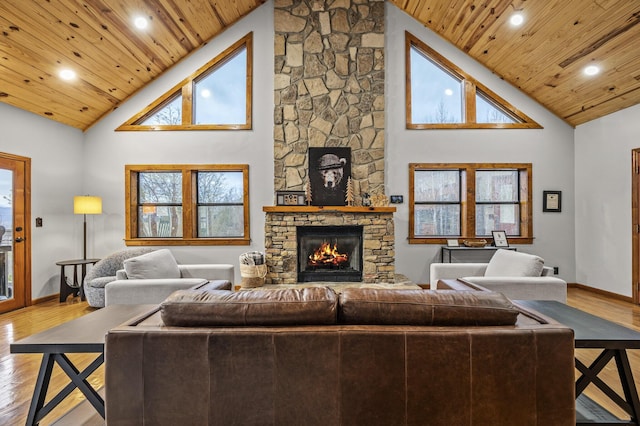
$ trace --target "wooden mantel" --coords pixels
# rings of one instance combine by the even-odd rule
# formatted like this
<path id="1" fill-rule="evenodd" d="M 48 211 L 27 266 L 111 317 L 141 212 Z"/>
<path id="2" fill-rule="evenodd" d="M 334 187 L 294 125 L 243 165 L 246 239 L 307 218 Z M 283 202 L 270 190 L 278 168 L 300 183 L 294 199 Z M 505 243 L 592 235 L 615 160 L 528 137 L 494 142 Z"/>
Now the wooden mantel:
<path id="1" fill-rule="evenodd" d="M 334 213 L 338 212 L 343 213 L 392 213 L 396 211 L 396 207 L 384 206 L 386 207 L 373 207 L 351 206 L 263 206 L 263 211 L 270 213 Z"/>

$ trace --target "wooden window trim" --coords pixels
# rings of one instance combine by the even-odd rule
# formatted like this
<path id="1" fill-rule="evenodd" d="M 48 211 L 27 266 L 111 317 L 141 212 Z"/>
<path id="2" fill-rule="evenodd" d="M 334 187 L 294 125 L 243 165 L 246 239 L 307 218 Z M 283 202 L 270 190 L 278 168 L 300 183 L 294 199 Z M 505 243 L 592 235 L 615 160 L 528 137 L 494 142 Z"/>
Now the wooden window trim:
<path id="1" fill-rule="evenodd" d="M 253 32 L 250 32 L 196 71 L 176 85 L 127 121 L 114 130 L 119 131 L 155 131 L 198 130 L 252 130 L 252 109 L 253 55 Z M 208 74 L 234 57 L 244 48 L 246 51 L 247 62 L 246 75 L 246 111 L 245 124 L 193 124 L 193 86 L 197 80 Z M 148 125 L 136 124 L 143 121 L 180 95 L 182 95 L 182 125 Z"/>
<path id="2" fill-rule="evenodd" d="M 409 233 L 408 240 L 409 244 L 446 244 L 447 239 L 469 239 L 482 238 L 476 236 L 475 215 L 475 187 L 476 183 L 475 174 L 477 170 L 492 170 L 517 169 L 520 174 L 520 236 L 508 236 L 509 242 L 513 244 L 532 244 L 533 240 L 532 173 L 532 163 L 409 163 Z M 421 170 L 460 170 L 465 172 L 461 174 L 461 235 L 454 237 L 450 236 L 440 237 L 415 237 L 415 172 Z"/>
<path id="3" fill-rule="evenodd" d="M 169 165 L 125 165 L 125 242 L 126 246 L 194 246 L 217 245 L 250 245 L 251 241 L 250 237 L 249 196 L 249 166 L 245 164 L 205 165 L 190 165 L 173 164 Z M 244 224 L 243 237 L 234 238 L 197 237 L 197 230 L 194 226 L 197 222 L 197 209 L 194 208 L 197 202 L 197 189 L 194 176 L 198 171 L 210 171 L 214 172 L 227 171 L 243 172 L 243 214 Z M 139 172 L 161 172 L 164 171 L 182 171 L 182 198 L 183 236 L 175 238 L 137 238 L 138 227 L 137 218 L 138 183 L 137 181 Z"/>
<path id="4" fill-rule="evenodd" d="M 514 129 L 541 129 L 542 126 L 485 86 L 421 41 L 410 33 L 405 31 L 405 67 L 406 73 L 405 87 L 406 111 L 406 128 L 414 130 L 435 129 L 499 129 L 503 128 Z M 410 120 L 412 116 L 411 77 L 411 63 L 410 54 L 413 46 L 424 56 L 435 63 L 447 72 L 461 79 L 464 83 L 463 90 L 464 95 L 463 104 L 464 109 L 463 115 L 465 123 L 414 123 Z M 478 91 L 482 92 L 495 107 L 516 120 L 522 121 L 518 123 L 476 123 L 476 95 Z"/>

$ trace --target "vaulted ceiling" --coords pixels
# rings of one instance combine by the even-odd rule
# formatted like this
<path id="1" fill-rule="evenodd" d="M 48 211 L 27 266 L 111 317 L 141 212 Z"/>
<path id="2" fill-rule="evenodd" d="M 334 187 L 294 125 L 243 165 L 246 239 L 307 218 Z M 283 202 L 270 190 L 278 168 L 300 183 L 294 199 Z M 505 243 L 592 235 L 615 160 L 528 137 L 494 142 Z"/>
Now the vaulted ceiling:
<path id="1" fill-rule="evenodd" d="M 1 0 L 0 5 L 0 100 L 4 102 L 77 128 L 85 130 L 158 75 L 262 4 L 264 0 Z M 388 0 L 493 71 L 497 75 L 519 88 L 571 125 L 576 126 L 640 102 L 640 0 Z M 71 82 L 61 80 L 58 75 L 62 68 L 74 69 L 78 77 Z M 131 24 L 136 16 L 146 16 L 151 23 L 143 32 Z M 509 19 L 515 11 L 521 12 L 526 21 L 519 27 L 510 26 Z M 598 65 L 602 71 L 589 78 L 582 71 L 589 64 Z"/>

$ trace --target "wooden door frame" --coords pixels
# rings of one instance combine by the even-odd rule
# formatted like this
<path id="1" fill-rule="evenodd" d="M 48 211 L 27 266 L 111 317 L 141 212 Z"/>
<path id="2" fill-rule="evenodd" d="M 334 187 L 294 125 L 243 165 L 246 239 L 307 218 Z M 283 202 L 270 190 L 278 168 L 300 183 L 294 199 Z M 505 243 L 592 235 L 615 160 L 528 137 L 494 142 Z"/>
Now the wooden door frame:
<path id="1" fill-rule="evenodd" d="M 640 207 L 640 154 L 640 147 L 632 150 L 632 226 L 632 295 L 634 304 L 640 304 Z"/>
<path id="2" fill-rule="evenodd" d="M 14 219 L 12 224 L 13 228 L 12 234 L 15 235 L 15 229 L 16 225 L 15 216 L 22 215 L 23 236 L 23 240 L 25 254 L 24 259 L 24 273 L 23 277 L 24 290 L 23 295 L 24 299 L 22 303 L 25 307 L 33 304 L 32 297 L 32 292 L 31 249 L 31 178 L 31 160 L 30 158 L 3 152 L 0 152 L 0 158 L 12 161 L 23 163 L 24 168 L 23 172 L 24 186 L 24 192 L 22 195 L 24 198 L 24 211 L 16 211 L 14 206 L 13 215 Z M 16 272 L 17 268 L 14 267 L 14 284 L 16 280 Z M 16 262 L 16 257 L 14 257 L 14 266 Z M 16 196 L 14 190 L 14 197 Z"/>

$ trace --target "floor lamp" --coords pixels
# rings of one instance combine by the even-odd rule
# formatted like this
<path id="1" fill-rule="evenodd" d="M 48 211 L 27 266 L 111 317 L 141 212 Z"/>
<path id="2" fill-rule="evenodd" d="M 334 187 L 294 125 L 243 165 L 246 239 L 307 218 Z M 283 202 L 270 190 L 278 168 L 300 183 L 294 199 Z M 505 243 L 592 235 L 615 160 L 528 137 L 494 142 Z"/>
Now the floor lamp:
<path id="1" fill-rule="evenodd" d="M 74 214 L 83 214 L 84 218 L 83 229 L 83 259 L 87 259 L 87 229 L 86 214 L 102 214 L 102 201 L 101 197 L 93 196 L 74 196 Z"/>

